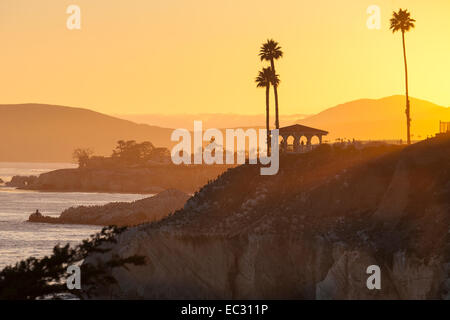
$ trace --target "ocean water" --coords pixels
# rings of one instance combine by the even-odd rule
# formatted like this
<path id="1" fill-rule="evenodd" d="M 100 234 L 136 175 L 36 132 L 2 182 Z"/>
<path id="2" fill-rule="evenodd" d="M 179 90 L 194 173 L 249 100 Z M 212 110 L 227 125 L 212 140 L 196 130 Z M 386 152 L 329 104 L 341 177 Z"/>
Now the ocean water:
<path id="1" fill-rule="evenodd" d="M 19 175 L 29 176 L 30 175 L 37 175 L 54 170 L 68 168 L 76 168 L 76 164 L 70 163 L 37 163 L 15 162 L 0 162 L 0 177 L 4 182 L 11 180 L 12 176 Z"/>
<path id="2" fill-rule="evenodd" d="M 62 193 L 54 192 L 42 192 L 19 190 L 0 186 L 0 269 L 32 256 L 37 257 L 42 257 L 51 253 L 54 246 L 59 243 L 63 245 L 67 243 L 76 244 L 102 229 L 98 226 L 72 225 L 63 225 L 32 223 L 27 222 L 28 216 L 37 209 L 44 215 L 57 216 L 64 210 L 70 207 L 84 205 L 100 205 L 112 202 L 130 202 L 147 197 L 150 195 L 67 192 Z M 10 163 L 0 163 L 0 176 L 4 181 L 8 181 L 12 175 L 21 175 L 38 174 L 57 169 L 72 167 L 72 164 L 60 164 L 22 163 L 18 164 Z"/>

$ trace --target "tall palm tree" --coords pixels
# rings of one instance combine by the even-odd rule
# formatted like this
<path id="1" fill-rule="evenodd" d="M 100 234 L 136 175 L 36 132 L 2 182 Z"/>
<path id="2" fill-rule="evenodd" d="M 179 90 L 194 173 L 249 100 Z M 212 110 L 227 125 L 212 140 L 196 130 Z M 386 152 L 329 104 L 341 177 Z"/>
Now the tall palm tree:
<path id="1" fill-rule="evenodd" d="M 409 31 L 415 27 L 415 20 L 411 18 L 410 13 L 406 10 L 399 9 L 398 12 L 393 11 L 393 16 L 390 21 L 390 29 L 394 33 L 398 31 L 402 32 L 403 51 L 404 59 L 405 73 L 406 95 L 406 106 L 407 130 L 407 143 L 409 144 L 411 143 L 410 134 L 410 126 L 411 122 L 410 111 L 410 106 L 408 86 L 408 73 L 406 53 L 405 38 L 405 33 Z"/>
<path id="2" fill-rule="evenodd" d="M 270 148 L 270 126 L 269 122 L 270 98 L 269 100 L 270 92 L 270 87 L 271 85 L 275 86 L 279 84 L 280 80 L 278 75 L 274 74 L 270 66 L 261 70 L 255 80 L 257 87 L 262 87 L 266 88 L 266 118 L 267 140 L 267 151 L 269 154 Z"/>
<path id="3" fill-rule="evenodd" d="M 261 46 L 259 54 L 261 61 L 267 60 L 265 61 L 270 61 L 271 65 L 271 69 L 275 75 L 276 73 L 274 61 L 282 57 L 283 57 L 283 53 L 278 43 L 271 39 L 268 39 L 266 43 Z M 275 103 L 275 113 L 276 111 L 275 123 L 276 129 L 279 129 L 279 115 L 278 98 L 278 94 L 277 90 L 278 84 L 273 85 L 274 89 Z"/>

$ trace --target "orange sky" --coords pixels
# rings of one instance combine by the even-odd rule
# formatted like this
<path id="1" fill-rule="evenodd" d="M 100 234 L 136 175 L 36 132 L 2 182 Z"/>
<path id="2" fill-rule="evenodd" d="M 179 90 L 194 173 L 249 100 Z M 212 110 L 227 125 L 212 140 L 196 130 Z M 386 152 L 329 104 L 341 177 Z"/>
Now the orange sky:
<path id="1" fill-rule="evenodd" d="M 255 88 L 253 80 L 262 65 L 257 56 L 260 44 L 270 36 L 279 41 L 285 52 L 285 57 L 277 63 L 277 71 L 281 75 L 280 96 L 280 109 L 283 114 L 314 113 L 337 104 L 359 98 L 377 98 L 404 92 L 402 51 L 400 34 L 393 35 L 388 29 L 392 9 L 409 8 L 417 22 L 416 29 L 407 35 L 411 95 L 446 106 L 450 105 L 450 64 L 448 56 L 450 52 L 450 0 L 323 0 L 319 1 L 285 0 L 276 1 L 262 0 L 69 0 L 0 0 L 0 37 L 2 44 L 0 63 L 0 103 L 38 102 L 85 107 L 109 114 L 142 113 L 265 113 L 264 90 Z M 82 28 L 79 32 L 66 30 L 66 9 L 69 4 L 78 4 L 82 11 Z M 380 5 L 382 12 L 382 30 L 368 30 L 366 8 L 373 4 Z"/>

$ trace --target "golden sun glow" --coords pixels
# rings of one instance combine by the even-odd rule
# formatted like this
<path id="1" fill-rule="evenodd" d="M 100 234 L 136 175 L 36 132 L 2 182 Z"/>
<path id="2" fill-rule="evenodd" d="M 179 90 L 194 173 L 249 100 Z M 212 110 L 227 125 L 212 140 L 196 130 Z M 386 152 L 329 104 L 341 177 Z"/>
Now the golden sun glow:
<path id="1" fill-rule="evenodd" d="M 410 69 L 410 95 L 446 106 L 450 104 L 449 80 L 450 66 L 449 60 L 450 4 L 448 0 L 423 1 L 419 0 L 377 0 L 381 10 L 381 30 L 369 30 L 366 25 L 368 7 L 373 1 L 338 1 L 330 0 L 317 2 L 293 0 L 276 2 L 266 0 L 226 1 L 201 0 L 197 1 L 172 0 L 168 1 L 116 1 L 94 0 L 56 1 L 2 0 L 0 4 L 0 38 L 2 42 L 0 85 L 2 89 L 1 103 L 40 102 L 85 107 L 105 113 L 227 113 L 264 114 L 264 92 L 256 89 L 253 80 L 262 65 L 257 56 L 260 44 L 268 38 L 277 39 L 286 54 L 277 63 L 277 72 L 281 75 L 280 96 L 280 112 L 284 114 L 304 113 L 311 114 L 340 103 L 359 98 L 376 98 L 404 93 L 401 35 L 389 32 L 389 20 L 393 10 L 407 7 L 417 21 L 416 28 L 407 34 L 407 51 Z M 82 30 L 69 31 L 66 27 L 66 7 L 74 3 L 80 6 L 82 15 Z"/>

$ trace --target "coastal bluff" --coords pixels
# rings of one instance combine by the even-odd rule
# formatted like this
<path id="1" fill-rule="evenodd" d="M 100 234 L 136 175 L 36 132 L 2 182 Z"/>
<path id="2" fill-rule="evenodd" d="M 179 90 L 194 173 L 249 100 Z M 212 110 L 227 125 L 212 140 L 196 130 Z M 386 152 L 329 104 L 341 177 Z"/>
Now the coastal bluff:
<path id="1" fill-rule="evenodd" d="M 92 168 L 62 169 L 53 171 L 36 176 L 30 176 L 26 177 L 18 176 L 14 176 L 11 181 L 5 185 L 27 190 L 65 192 L 97 192 L 120 193 L 134 193 L 153 194 L 165 190 L 174 188 L 189 193 L 197 191 L 199 188 L 215 178 L 228 168 L 225 166 L 178 166 L 170 164 L 150 167 L 106 168 Z"/>
<path id="2" fill-rule="evenodd" d="M 98 286 L 97 299 L 390 299 L 450 299 L 450 138 L 428 140 L 406 147 L 393 146 L 367 147 L 361 150 L 324 145 L 306 154 L 280 156 L 280 172 L 275 176 L 261 176 L 257 165 L 240 166 L 227 171 L 188 200 L 183 209 L 159 221 L 130 228 L 119 235 L 110 252 L 93 254 L 86 259 L 86 263 L 105 263 L 114 255 L 125 258 L 137 255 L 146 257 L 146 265 L 114 269 L 108 274 L 118 281 L 112 285 Z M 366 270 L 371 265 L 379 265 L 381 272 L 381 290 L 369 290 L 365 283 L 369 276 Z"/>
<path id="3" fill-rule="evenodd" d="M 182 208 L 189 197 L 189 195 L 181 191 L 174 189 L 168 189 L 154 196 L 132 202 L 117 202 L 99 206 L 82 206 L 69 208 L 62 212 L 59 217 L 44 216 L 36 213 L 31 214 L 28 221 L 38 223 L 67 224 L 99 225 L 106 226 L 112 225 L 121 226 L 133 226 L 148 222 L 157 221 Z"/>

